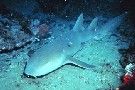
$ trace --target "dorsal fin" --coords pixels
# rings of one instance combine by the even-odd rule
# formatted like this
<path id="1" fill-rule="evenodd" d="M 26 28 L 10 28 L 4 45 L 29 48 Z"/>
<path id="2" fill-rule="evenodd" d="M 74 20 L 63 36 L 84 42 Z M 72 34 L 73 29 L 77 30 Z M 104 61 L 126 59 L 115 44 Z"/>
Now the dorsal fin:
<path id="1" fill-rule="evenodd" d="M 98 21 L 98 17 L 95 17 L 90 24 L 87 29 L 88 30 L 96 30 L 97 28 Z"/>
<path id="2" fill-rule="evenodd" d="M 83 24 L 83 13 L 81 13 L 76 22 L 73 28 L 73 31 L 82 31 L 84 29 Z"/>

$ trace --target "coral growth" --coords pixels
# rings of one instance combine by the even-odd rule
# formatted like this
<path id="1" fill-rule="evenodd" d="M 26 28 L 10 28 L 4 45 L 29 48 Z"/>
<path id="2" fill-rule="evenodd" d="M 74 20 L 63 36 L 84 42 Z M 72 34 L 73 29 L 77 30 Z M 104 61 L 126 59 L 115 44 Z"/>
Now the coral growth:
<path id="1" fill-rule="evenodd" d="M 20 26 L 19 22 L 15 20 L 11 20 L 7 18 L 1 16 L 0 19 L 1 26 L 0 24 L 1 28 L 0 26 L 0 50 L 6 50 L 4 49 L 10 50 L 14 48 L 15 47 L 19 47 L 23 45 L 28 41 L 29 41 L 30 36 L 26 34 L 22 31 L 20 30 L 22 30 L 22 26 Z"/>
<path id="2" fill-rule="evenodd" d="M 33 24 L 32 26 L 28 24 L 29 22 L 28 23 L 26 22 L 24 23 L 21 21 L 6 17 L 3 17 L 1 14 L 0 17 L 0 53 L 3 53 L 10 52 L 10 51 L 18 49 L 26 45 L 31 42 L 34 42 L 36 38 L 41 39 L 47 37 L 49 29 L 49 27 L 45 24 L 40 24 L 40 21 L 37 19 L 36 21 L 32 21 L 31 19 L 31 23 Z M 27 28 L 30 27 L 32 28 Z"/>
<path id="3" fill-rule="evenodd" d="M 40 25 L 40 21 L 37 19 L 33 20 L 32 19 L 30 26 L 30 30 L 34 36 L 35 36 L 40 39 L 43 38 L 47 37 L 48 36 L 49 28 L 45 23 L 41 24 Z"/>

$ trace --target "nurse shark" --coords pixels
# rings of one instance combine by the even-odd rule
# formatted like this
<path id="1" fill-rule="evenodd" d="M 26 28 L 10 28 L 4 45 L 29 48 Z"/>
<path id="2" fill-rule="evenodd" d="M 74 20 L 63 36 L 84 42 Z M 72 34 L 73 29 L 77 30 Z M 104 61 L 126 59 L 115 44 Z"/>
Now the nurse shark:
<path id="1" fill-rule="evenodd" d="M 91 65 L 81 61 L 74 58 L 73 57 L 74 54 L 78 52 L 77 51 L 81 49 L 81 43 L 87 41 L 96 36 L 99 39 L 105 36 L 108 32 L 112 31 L 118 27 L 124 19 L 126 15 L 126 13 L 125 13 L 110 20 L 99 28 L 98 27 L 98 17 L 94 18 L 93 20 L 88 27 L 88 28 L 85 29 L 83 25 L 83 15 L 81 12 L 81 14 L 78 18 L 72 30 L 70 30 L 62 34 L 61 37 L 57 37 L 56 39 L 52 39 L 52 41 L 44 45 L 40 48 L 36 50 L 32 56 L 31 56 L 27 62 L 26 67 L 25 66 L 24 72 L 26 75 L 35 77 L 39 76 L 46 75 L 51 72 L 57 69 L 66 64 L 67 64 L 71 63 L 83 68 L 88 69 L 94 68 L 96 66 L 92 65 Z"/>

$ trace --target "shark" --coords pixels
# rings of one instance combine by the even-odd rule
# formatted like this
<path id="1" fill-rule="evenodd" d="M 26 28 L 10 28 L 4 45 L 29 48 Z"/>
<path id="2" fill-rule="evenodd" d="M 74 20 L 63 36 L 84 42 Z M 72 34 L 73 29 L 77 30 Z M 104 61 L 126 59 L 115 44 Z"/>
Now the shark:
<path id="1" fill-rule="evenodd" d="M 28 75 L 29 76 L 37 77 L 39 76 L 46 75 L 56 70 L 64 65 L 68 64 L 72 64 L 76 65 L 85 69 L 90 69 L 96 67 L 95 65 L 86 63 L 80 60 L 74 58 L 73 56 L 80 50 L 82 42 L 85 42 L 89 40 L 95 36 L 99 36 L 98 40 L 99 39 L 103 37 L 109 32 L 118 27 L 124 19 L 126 15 L 126 13 L 125 13 L 114 18 L 110 20 L 106 23 L 100 28 L 98 26 L 98 22 L 99 18 L 98 17 L 94 18 L 87 28 L 84 27 L 83 22 L 84 21 L 83 17 L 83 13 L 81 13 L 76 22 L 72 30 L 67 31 L 61 35 L 61 36 L 51 40 L 52 41 L 48 43 L 43 45 L 43 46 L 35 51 L 28 60 L 24 69 L 24 74 Z"/>

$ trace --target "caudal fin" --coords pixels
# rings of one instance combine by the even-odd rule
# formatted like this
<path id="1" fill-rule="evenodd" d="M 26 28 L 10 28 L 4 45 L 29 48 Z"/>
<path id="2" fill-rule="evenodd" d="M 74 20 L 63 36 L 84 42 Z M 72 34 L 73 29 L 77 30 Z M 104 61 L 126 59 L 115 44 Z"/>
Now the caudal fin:
<path id="1" fill-rule="evenodd" d="M 104 32 L 108 31 L 106 32 L 111 31 L 112 32 L 113 31 L 121 24 L 127 15 L 127 12 L 126 12 L 122 14 L 116 17 L 115 17 L 107 22 L 107 23 L 102 26 L 101 30 L 106 31 Z"/>

